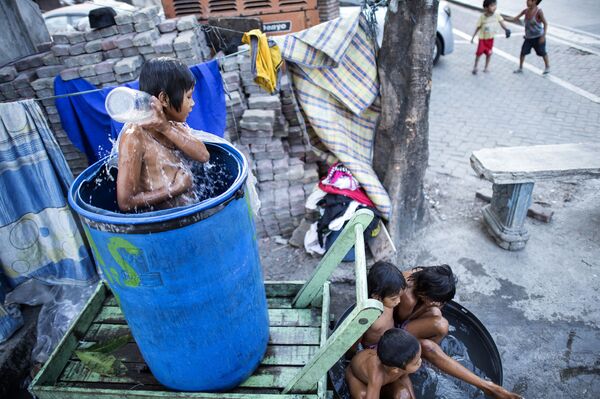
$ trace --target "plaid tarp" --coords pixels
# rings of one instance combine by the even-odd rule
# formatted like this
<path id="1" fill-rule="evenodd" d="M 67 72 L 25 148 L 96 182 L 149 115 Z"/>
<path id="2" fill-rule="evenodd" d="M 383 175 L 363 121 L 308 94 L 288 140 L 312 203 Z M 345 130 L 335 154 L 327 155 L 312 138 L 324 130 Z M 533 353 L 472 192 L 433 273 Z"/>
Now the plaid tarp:
<path id="1" fill-rule="evenodd" d="M 379 100 L 379 85 L 374 47 L 365 30 L 366 22 L 362 14 L 358 13 L 348 18 L 339 18 L 300 32 L 280 37 L 273 38 L 279 45 L 283 58 L 289 61 L 297 98 L 319 139 L 354 175 L 384 217 L 388 219 L 391 209 L 390 198 L 372 168 L 372 158 L 373 140 L 380 111 Z"/>

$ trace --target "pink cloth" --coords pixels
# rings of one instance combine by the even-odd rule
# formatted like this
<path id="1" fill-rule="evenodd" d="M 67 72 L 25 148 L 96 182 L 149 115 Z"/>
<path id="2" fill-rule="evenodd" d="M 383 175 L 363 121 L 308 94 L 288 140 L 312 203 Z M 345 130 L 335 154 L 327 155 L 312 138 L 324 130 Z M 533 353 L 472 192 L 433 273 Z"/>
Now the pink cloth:
<path id="1" fill-rule="evenodd" d="M 363 188 L 359 188 L 355 190 L 339 189 L 333 186 L 327 185 L 320 182 L 319 184 L 319 188 L 327 193 L 344 195 L 370 207 L 376 207 L 373 203 L 362 189 Z"/>

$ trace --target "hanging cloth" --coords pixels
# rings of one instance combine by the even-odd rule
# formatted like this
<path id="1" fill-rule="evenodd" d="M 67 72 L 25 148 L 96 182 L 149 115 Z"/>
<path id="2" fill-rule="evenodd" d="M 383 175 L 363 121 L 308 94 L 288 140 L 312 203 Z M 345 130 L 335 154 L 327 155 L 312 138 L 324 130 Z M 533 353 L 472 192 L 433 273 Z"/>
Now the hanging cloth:
<path id="1" fill-rule="evenodd" d="M 379 85 L 374 47 L 365 29 L 367 20 L 358 12 L 347 18 L 338 18 L 303 31 L 273 38 L 280 47 L 283 59 L 290 62 L 296 96 L 317 136 L 324 145 L 351 171 L 383 216 L 388 219 L 391 209 L 391 202 L 388 194 L 376 175 L 372 167 L 373 140 L 380 112 L 379 97 Z"/>
<path id="2" fill-rule="evenodd" d="M 89 284 L 96 279 L 95 270 L 74 218 L 66 202 L 65 194 L 73 178 L 64 158 L 40 108 L 33 99 L 17 102 L 0 104 L 0 191 L 9 195 L 0 196 L 0 264 L 9 285 L 14 287 L 30 278 L 34 278 L 50 284 L 68 283 Z"/>
<path id="3" fill-rule="evenodd" d="M 261 87 L 269 93 L 273 93 L 277 88 L 277 75 L 282 62 L 281 53 L 278 46 L 274 42 L 271 47 L 267 36 L 258 29 L 254 29 L 244 34 L 242 38 L 242 43 L 249 44 L 251 49 L 251 70 L 254 76 L 254 81 Z"/>
<path id="4" fill-rule="evenodd" d="M 109 154 L 116 138 L 124 125 L 111 119 L 106 110 L 104 105 L 107 94 L 115 87 L 108 87 L 100 91 L 86 94 L 56 99 L 56 104 L 61 120 L 62 125 L 72 143 L 79 149 L 86 154 L 88 161 L 92 163 Z M 224 90 L 217 60 L 213 60 L 208 62 L 190 67 L 190 71 L 195 75 L 196 82 L 192 96 L 195 104 L 187 119 L 188 125 L 194 129 L 201 130 L 223 137 L 226 125 L 226 108 Z M 86 80 L 81 78 L 67 81 L 62 80 L 60 76 L 56 76 L 54 86 L 56 95 L 67 94 L 96 89 L 96 87 Z M 139 90 L 139 82 L 135 81 L 121 85 Z"/>

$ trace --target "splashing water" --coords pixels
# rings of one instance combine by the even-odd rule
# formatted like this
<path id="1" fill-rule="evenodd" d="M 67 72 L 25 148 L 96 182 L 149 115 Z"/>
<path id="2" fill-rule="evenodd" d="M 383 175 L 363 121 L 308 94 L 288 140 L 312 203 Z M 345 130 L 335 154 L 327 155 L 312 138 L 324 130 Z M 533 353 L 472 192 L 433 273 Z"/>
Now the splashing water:
<path id="1" fill-rule="evenodd" d="M 416 396 L 420 399 L 430 398 L 441 399 L 485 399 L 484 393 L 477 388 L 456 378 L 450 376 L 441 371 L 429 363 L 424 361 L 422 367 L 415 373 L 411 375 L 411 380 L 413 384 Z M 478 369 L 471 361 L 466 347 L 462 342 L 452 335 L 447 335 L 440 345 L 444 352 L 481 378 L 488 379 L 484 372 Z"/>

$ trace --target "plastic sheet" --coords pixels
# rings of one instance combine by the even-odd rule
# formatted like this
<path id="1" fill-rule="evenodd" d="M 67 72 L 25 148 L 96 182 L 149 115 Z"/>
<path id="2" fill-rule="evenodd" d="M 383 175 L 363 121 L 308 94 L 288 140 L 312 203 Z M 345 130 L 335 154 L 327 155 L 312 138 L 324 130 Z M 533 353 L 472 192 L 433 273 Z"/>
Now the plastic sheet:
<path id="1" fill-rule="evenodd" d="M 33 362 L 44 363 L 65 333 L 73 320 L 79 313 L 95 288 L 97 284 L 85 285 L 48 285 L 32 279 L 18 286 L 11 292 L 6 295 L 5 303 L 9 306 L 20 304 L 32 306 L 42 306 L 38 317 L 37 328 L 37 341 L 32 351 Z"/>
<path id="2" fill-rule="evenodd" d="M 23 318 L 17 305 L 4 306 L 3 304 L 6 296 L 10 289 L 6 280 L 0 268 L 0 344 L 8 340 L 23 324 Z"/>

